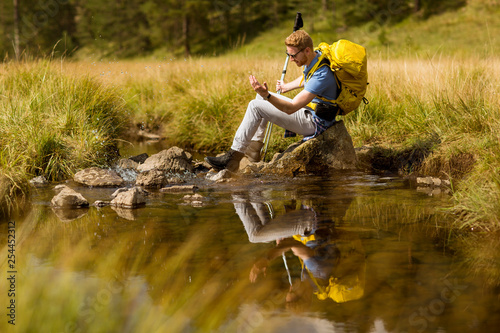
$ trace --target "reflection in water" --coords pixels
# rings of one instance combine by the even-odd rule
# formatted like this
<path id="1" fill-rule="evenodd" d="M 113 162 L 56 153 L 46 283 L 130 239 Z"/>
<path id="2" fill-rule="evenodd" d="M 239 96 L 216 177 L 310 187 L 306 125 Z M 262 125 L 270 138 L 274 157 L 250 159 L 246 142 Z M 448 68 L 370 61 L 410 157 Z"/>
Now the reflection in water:
<path id="1" fill-rule="evenodd" d="M 70 222 L 74 220 L 78 219 L 84 216 L 88 212 L 88 208 L 86 207 L 76 209 L 64 208 L 56 208 L 52 207 L 52 211 L 57 215 L 62 222 Z"/>
<path id="2" fill-rule="evenodd" d="M 371 176 L 354 176 L 343 178 L 295 180 L 287 184 L 261 183 L 250 188 L 228 184 L 201 191 L 205 200 L 201 207 L 187 205 L 182 194 L 153 193 L 143 208 L 131 211 L 133 216 L 121 215 L 110 207 L 90 207 L 82 217 L 63 223 L 49 205 L 52 191 L 36 199 L 33 209 L 25 216 L 16 219 L 17 299 L 17 332 L 333 332 L 488 332 L 498 328 L 500 308 L 498 294 L 498 241 L 493 238 L 486 240 L 478 234 L 453 237 L 454 253 L 445 245 L 449 234 L 436 207 L 442 207 L 444 203 L 406 188 L 402 181 Z M 95 200 L 108 198 L 112 190 L 88 193 Z M 5 222 L 0 222 L 0 240 L 7 239 Z M 0 321 L 0 332 L 9 332 L 11 328 L 5 321 Z M 0 284 L 0 295 L 8 295 L 4 284 Z M 7 271 L 5 260 L 0 263 L 2 273 Z M 2 253 L 7 253 L 6 243 L 2 242 Z"/>
<path id="3" fill-rule="evenodd" d="M 251 243 L 276 241 L 276 246 L 254 264 L 250 272 L 250 281 L 255 283 L 259 274 L 264 274 L 271 260 L 282 256 L 289 275 L 285 253 L 290 250 L 299 260 L 301 264 L 301 276 L 294 284 L 289 276 L 290 287 L 285 299 L 288 303 L 305 301 L 310 301 L 310 294 L 314 293 L 320 301 L 329 298 L 339 303 L 360 299 L 363 295 L 364 291 L 366 262 L 364 249 L 359 238 L 356 233 L 342 231 L 335 228 L 335 222 L 330 215 L 325 219 L 311 207 L 303 204 L 297 209 L 297 204 L 295 200 L 290 204 L 284 206 L 285 213 L 274 217 L 272 203 L 252 202 L 239 196 L 233 196 L 235 209 L 243 224 Z M 352 199 L 345 201 L 343 206 L 337 207 L 335 220 L 342 221 Z"/>

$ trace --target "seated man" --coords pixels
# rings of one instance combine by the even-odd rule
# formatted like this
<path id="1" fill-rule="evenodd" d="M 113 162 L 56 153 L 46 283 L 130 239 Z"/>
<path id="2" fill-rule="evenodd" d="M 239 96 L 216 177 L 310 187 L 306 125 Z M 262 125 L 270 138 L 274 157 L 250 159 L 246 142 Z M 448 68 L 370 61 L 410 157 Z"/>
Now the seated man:
<path id="1" fill-rule="evenodd" d="M 313 42 L 310 36 L 304 30 L 297 30 L 285 39 L 285 43 L 288 56 L 299 66 L 304 66 L 303 75 L 288 84 L 278 80 L 276 89 L 282 93 L 303 87 L 304 89 L 292 99 L 276 94 L 270 93 L 266 81 L 262 85 L 252 74 L 249 78 L 250 82 L 258 97 L 250 102 L 242 122 L 236 133 L 230 150 L 220 157 L 206 157 L 205 159 L 213 168 L 218 170 L 227 169 L 234 172 L 238 170 L 240 161 L 246 154 L 252 162 L 260 161 L 260 154 L 267 125 L 269 121 L 287 130 L 304 136 L 305 140 L 317 136 L 334 124 L 336 115 L 338 111 L 338 107 L 324 100 L 335 100 L 339 92 L 335 76 L 328 65 L 315 66 L 321 54 L 319 51 L 314 51 Z M 330 115 L 320 117 L 313 109 L 320 103 L 328 106 Z"/>

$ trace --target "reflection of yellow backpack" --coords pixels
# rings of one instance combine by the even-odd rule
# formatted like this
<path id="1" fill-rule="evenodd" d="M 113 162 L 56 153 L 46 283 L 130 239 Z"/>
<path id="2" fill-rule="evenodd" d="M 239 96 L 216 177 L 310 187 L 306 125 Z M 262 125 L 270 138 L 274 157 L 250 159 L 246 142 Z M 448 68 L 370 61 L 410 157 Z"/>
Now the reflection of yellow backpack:
<path id="1" fill-rule="evenodd" d="M 331 68 L 340 84 L 341 91 L 337 99 L 333 101 L 317 96 L 321 99 L 337 104 L 342 110 L 342 115 L 345 115 L 354 110 L 359 106 L 362 101 L 368 105 L 368 100 L 364 97 L 367 89 L 368 80 L 366 51 L 364 47 L 347 40 L 342 39 L 330 45 L 326 43 L 320 43 L 315 50 L 319 50 L 323 53 L 315 65 L 309 72 L 306 78 L 306 82 L 318 68 L 324 65 L 328 65 L 328 62 L 322 60 L 327 59 Z"/>
<path id="2" fill-rule="evenodd" d="M 348 265 L 352 269 L 351 273 L 341 277 L 336 277 L 330 276 L 327 286 L 320 284 L 311 272 L 305 267 L 311 279 L 318 289 L 314 292 L 319 300 L 325 300 L 329 298 L 338 303 L 343 303 L 360 299 L 364 294 L 365 284 L 366 262 L 358 262 L 355 257 L 354 260 L 349 260 L 350 255 L 343 259 L 347 262 L 341 262 L 340 265 Z M 310 241 L 314 241 L 316 239 L 314 234 L 309 236 L 305 236 L 297 235 L 293 236 L 294 239 L 301 242 L 305 245 Z M 362 245 L 359 241 L 350 245 L 357 246 Z M 303 270 L 304 268 L 304 262 L 299 258 Z"/>

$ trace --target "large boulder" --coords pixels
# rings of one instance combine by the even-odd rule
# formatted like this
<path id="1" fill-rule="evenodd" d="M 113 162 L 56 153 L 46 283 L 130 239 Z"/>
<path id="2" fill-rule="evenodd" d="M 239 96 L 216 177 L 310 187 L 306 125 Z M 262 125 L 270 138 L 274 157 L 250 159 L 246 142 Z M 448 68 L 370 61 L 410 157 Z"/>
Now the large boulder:
<path id="1" fill-rule="evenodd" d="M 326 172 L 334 170 L 348 170 L 356 168 L 356 155 L 351 136 L 348 133 L 343 121 L 339 121 L 322 134 L 315 138 L 300 144 L 292 144 L 285 152 L 274 157 L 272 161 L 265 165 L 260 171 L 261 173 L 294 177 L 301 174 L 323 174 Z"/>
<path id="2" fill-rule="evenodd" d="M 164 150 L 147 158 L 144 163 L 140 164 L 137 169 L 141 172 L 149 171 L 154 169 L 172 173 L 176 173 L 193 172 L 194 166 L 192 163 L 192 155 L 186 152 L 182 149 L 178 147 L 174 146 L 166 150 Z"/>
<path id="3" fill-rule="evenodd" d="M 99 168 L 95 167 L 91 167 L 77 172 L 74 176 L 74 181 L 88 186 L 99 187 L 110 187 L 123 185 L 124 181 L 116 172 L 112 170 Z"/>
<path id="4" fill-rule="evenodd" d="M 58 194 L 51 199 L 51 206 L 59 208 L 77 208 L 88 207 L 89 203 L 81 194 L 70 188 L 66 186 L 61 186 L 56 190 L 60 190 Z"/>

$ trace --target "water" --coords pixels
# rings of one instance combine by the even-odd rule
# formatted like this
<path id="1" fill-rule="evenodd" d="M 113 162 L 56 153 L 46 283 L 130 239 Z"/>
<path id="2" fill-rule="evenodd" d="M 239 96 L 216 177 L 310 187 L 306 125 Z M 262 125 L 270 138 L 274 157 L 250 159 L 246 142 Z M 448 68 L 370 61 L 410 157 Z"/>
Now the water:
<path id="1" fill-rule="evenodd" d="M 65 214 L 48 206 L 54 192 L 51 187 L 39 189 L 34 195 L 32 208 L 25 216 L 16 218 L 16 332 L 493 332 L 500 322 L 498 284 L 498 247 L 496 239 L 476 234 L 457 237 L 446 227 L 448 222 L 441 210 L 450 204 L 448 195 L 432 196 L 414 189 L 400 177 L 350 173 L 325 177 L 303 177 L 289 180 L 262 178 L 219 184 L 200 182 L 201 202 L 194 203 L 183 198 L 187 193 L 168 194 L 152 191 L 145 207 L 134 210 L 92 207 Z M 90 201 L 107 200 L 114 189 L 90 189 L 68 183 Z M 4 310 L 11 298 L 2 284 L 0 292 Z M 1 332 L 14 331 L 3 315 L 0 327 Z M 2 222 L 2 241 L 7 239 L 7 222 Z M 305 235 L 302 242 L 292 237 L 299 234 Z M 8 272 L 3 260 L 2 273 Z"/>

